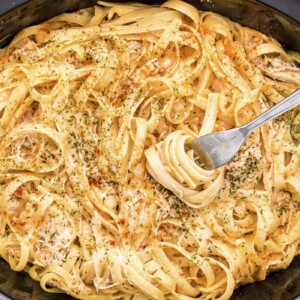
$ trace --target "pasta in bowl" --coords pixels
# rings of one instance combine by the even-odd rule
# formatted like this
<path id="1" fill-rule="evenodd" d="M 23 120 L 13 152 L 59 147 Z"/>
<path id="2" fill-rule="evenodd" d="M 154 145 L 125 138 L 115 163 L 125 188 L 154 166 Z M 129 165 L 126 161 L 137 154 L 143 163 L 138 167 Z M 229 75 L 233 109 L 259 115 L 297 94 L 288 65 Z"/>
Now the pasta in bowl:
<path id="1" fill-rule="evenodd" d="M 208 132 L 225 130 L 246 123 L 300 87 L 300 54 L 293 52 L 286 52 L 276 40 L 210 12 L 199 12 L 189 4 L 176 0 L 154 7 L 138 3 L 124 4 L 101 2 L 95 7 L 55 17 L 44 23 L 24 29 L 0 54 L 1 75 L 0 80 L 1 130 L 0 150 L 1 230 L 0 254 L 15 271 L 26 270 L 47 292 L 63 292 L 80 299 L 228 299 L 238 285 L 264 279 L 268 272 L 287 267 L 299 250 L 300 229 L 299 212 L 299 110 L 295 109 L 253 133 L 231 163 L 215 171 L 204 170 L 188 145 L 191 140 Z"/>

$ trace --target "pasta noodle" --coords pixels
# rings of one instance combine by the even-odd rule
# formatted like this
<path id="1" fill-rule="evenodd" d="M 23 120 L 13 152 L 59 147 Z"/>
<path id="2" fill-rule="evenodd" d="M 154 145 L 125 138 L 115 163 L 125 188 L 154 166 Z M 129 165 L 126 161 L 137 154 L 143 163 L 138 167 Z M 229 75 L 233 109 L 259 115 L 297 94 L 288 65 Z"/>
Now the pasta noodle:
<path id="1" fill-rule="evenodd" d="M 0 68 L 0 254 L 15 272 L 25 270 L 45 291 L 67 293 L 77 299 L 182 299 L 229 299 L 237 286 L 265 278 L 269 272 L 287 267 L 300 250 L 300 166 L 299 108 L 295 109 L 256 130 L 248 139 L 231 163 L 213 171 L 204 170 L 189 146 L 191 140 L 207 133 L 229 129 L 246 123 L 300 87 L 299 53 L 285 51 L 277 41 L 258 32 L 242 26 L 212 12 L 198 12 L 196 8 L 182 1 L 170 0 L 157 7 L 136 3 L 113 3 L 100 1 L 99 5 L 72 13 L 66 13 L 21 31 L 1 53 Z"/>

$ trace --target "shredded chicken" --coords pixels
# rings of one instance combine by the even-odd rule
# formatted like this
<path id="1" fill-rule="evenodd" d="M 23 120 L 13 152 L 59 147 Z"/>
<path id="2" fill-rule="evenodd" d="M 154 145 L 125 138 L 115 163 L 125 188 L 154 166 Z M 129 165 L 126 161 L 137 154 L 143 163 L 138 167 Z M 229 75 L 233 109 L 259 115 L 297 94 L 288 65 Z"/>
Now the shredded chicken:
<path id="1" fill-rule="evenodd" d="M 261 145 L 258 143 L 253 143 L 253 139 L 248 138 L 237 154 L 230 163 L 226 167 L 225 184 L 225 189 L 229 189 L 230 191 L 234 191 L 239 188 L 248 189 L 254 188 L 261 178 L 263 170 L 263 159 L 261 151 Z"/>
<path id="2" fill-rule="evenodd" d="M 260 69 L 263 74 L 268 76 L 272 78 L 273 79 L 285 82 L 289 82 L 294 83 L 299 85 L 300 83 L 300 75 L 299 77 L 300 72 L 296 65 L 294 63 L 285 61 L 279 56 L 265 55 L 266 56 L 256 58 L 252 61 L 255 65 L 256 67 Z"/>
<path id="3" fill-rule="evenodd" d="M 38 239 L 35 244 L 33 249 L 34 253 L 33 256 L 36 262 L 37 262 L 41 265 L 46 266 L 53 263 L 60 265 L 64 262 L 66 256 L 69 251 L 68 248 L 74 240 L 74 238 L 71 225 L 61 210 L 57 209 L 56 205 L 52 205 L 48 210 L 43 219 L 43 221 L 39 228 Z"/>

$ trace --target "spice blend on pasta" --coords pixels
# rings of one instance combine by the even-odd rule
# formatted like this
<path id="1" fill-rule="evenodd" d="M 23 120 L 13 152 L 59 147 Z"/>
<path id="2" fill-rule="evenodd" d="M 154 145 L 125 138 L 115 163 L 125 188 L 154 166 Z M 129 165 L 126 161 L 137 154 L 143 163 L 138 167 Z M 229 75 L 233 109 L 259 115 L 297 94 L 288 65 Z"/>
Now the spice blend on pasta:
<path id="1" fill-rule="evenodd" d="M 191 140 L 207 133 L 229 129 L 246 123 L 300 87 L 300 54 L 293 52 L 286 52 L 277 41 L 261 33 L 242 26 L 212 12 L 198 12 L 196 8 L 184 2 L 171 0 L 158 7 L 136 4 L 100 2 L 98 6 L 55 17 L 44 23 L 22 30 L 6 48 L 0 50 L 0 254 L 15 271 L 25 271 L 47 291 L 67 293 L 78 299 L 229 299 L 235 287 L 258 280 L 264 280 L 268 272 L 285 268 L 300 251 L 300 144 L 299 130 L 300 112 L 298 108 L 263 126 L 251 135 L 233 160 L 225 166 L 213 171 L 204 170 L 188 145 Z"/>

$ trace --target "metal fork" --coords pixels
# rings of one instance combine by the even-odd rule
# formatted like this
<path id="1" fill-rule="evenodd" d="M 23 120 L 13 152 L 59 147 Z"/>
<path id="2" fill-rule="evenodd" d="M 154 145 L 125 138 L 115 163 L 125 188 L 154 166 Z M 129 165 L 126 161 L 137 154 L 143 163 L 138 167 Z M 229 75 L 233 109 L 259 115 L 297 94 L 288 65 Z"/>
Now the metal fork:
<path id="1" fill-rule="evenodd" d="M 272 107 L 250 122 L 240 127 L 224 131 L 207 134 L 194 140 L 190 143 L 190 147 L 195 151 L 196 156 L 198 156 L 197 160 L 199 164 L 203 165 L 205 169 L 212 170 L 217 168 L 229 162 L 235 155 L 251 132 L 252 132 L 265 123 L 279 116 L 287 111 L 292 109 L 300 104 L 300 89 L 289 96 Z"/>

